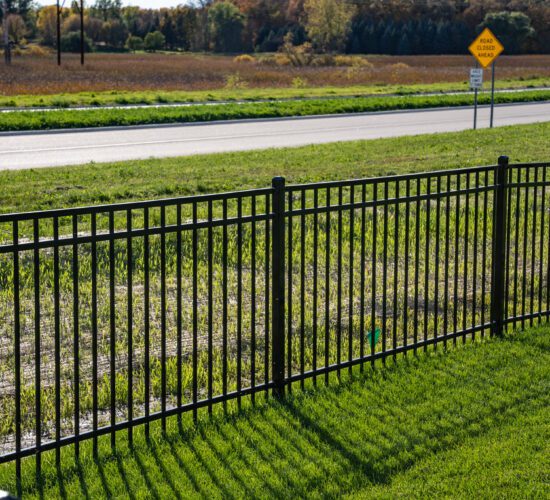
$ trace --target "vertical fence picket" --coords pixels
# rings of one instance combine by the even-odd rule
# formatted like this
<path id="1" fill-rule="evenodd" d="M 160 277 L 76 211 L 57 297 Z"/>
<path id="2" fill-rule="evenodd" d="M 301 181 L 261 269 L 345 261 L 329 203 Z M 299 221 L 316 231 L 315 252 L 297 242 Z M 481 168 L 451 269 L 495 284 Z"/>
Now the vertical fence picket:
<path id="1" fill-rule="evenodd" d="M 362 182 L 361 191 L 361 200 L 362 204 L 361 211 L 361 236 L 360 259 L 360 340 L 360 357 L 362 360 L 360 367 L 362 373 L 364 370 L 364 365 L 365 349 L 364 345 L 365 341 L 365 299 L 366 292 L 365 288 L 366 284 L 366 205 L 366 184 Z"/>
<path id="2" fill-rule="evenodd" d="M 454 282 L 453 295 L 454 293 L 453 302 L 453 332 L 458 332 L 458 307 L 459 297 L 458 293 L 459 277 L 459 259 L 460 237 L 460 175 L 457 173 L 456 180 L 455 222 L 454 227 L 455 232 L 454 245 Z M 453 338 L 453 344 L 456 345 L 456 335 Z"/>
<path id="3" fill-rule="evenodd" d="M 166 278 L 166 210 L 164 206 L 161 207 L 160 234 L 160 282 L 161 288 L 160 293 L 161 309 L 160 313 L 161 317 L 161 402 L 161 411 L 163 415 L 161 423 L 163 432 L 166 432 L 166 420 L 165 415 L 167 408 L 167 344 L 166 303 L 167 305 Z"/>
<path id="4" fill-rule="evenodd" d="M 127 312 L 127 343 L 127 368 L 128 372 L 127 389 L 127 408 L 129 426 L 128 429 L 128 437 L 129 445 L 133 447 L 133 420 L 134 416 L 133 383 L 133 295 L 133 263 L 132 218 L 132 211 L 130 208 L 126 213 L 127 223 L 126 229 L 128 234 L 127 239 Z"/>
<path id="5" fill-rule="evenodd" d="M 150 264 L 149 217 L 149 207 L 144 207 L 144 240 L 143 244 L 144 260 L 144 347 L 144 403 L 145 425 L 145 435 L 147 440 L 149 440 L 150 434 L 150 427 L 149 423 L 150 411 L 150 345 Z"/>
<path id="6" fill-rule="evenodd" d="M 465 214 L 464 235 L 464 242 L 463 246 L 464 250 L 463 255 L 463 264 L 464 268 L 463 279 L 462 317 L 462 342 L 466 343 L 466 333 L 468 322 L 468 287 L 469 283 L 468 278 L 469 274 L 468 273 L 469 239 L 470 200 L 470 174 L 466 173 L 466 184 L 465 188 L 466 192 L 465 197 L 465 206 L 464 210 Z"/>
<path id="7" fill-rule="evenodd" d="M 406 349 L 408 345 L 408 331 L 409 325 L 408 321 L 409 317 L 409 267 L 410 257 L 409 253 L 410 241 L 409 242 L 410 234 L 410 191 L 411 193 L 410 179 L 406 179 L 405 196 L 405 231 L 404 254 L 403 301 L 403 345 Z"/>
<path id="8" fill-rule="evenodd" d="M 75 455 L 78 460 L 80 451 L 80 444 L 79 440 L 80 430 L 80 315 L 79 276 L 79 249 L 77 240 L 78 236 L 78 217 L 73 215 L 72 220 L 73 235 L 72 262 L 73 288 L 73 347 L 74 397 L 74 422 L 75 448 Z"/>
<path id="9" fill-rule="evenodd" d="M 503 156 L 498 159 L 498 166 L 496 167 L 495 184 L 494 234 L 493 239 L 493 262 L 492 285 L 491 312 L 492 333 L 495 335 L 502 335 L 504 324 L 504 279 L 505 247 L 502 243 L 506 237 L 506 200 L 508 157 Z"/>
<path id="10" fill-rule="evenodd" d="M 427 179 L 426 192 L 427 199 L 426 204 L 426 234 L 425 239 L 424 276 L 424 295 L 423 293 L 424 309 L 423 336 L 424 346 L 424 351 L 427 351 L 428 332 L 429 322 L 429 309 L 430 297 L 429 293 L 430 277 L 430 265 L 429 267 L 430 259 L 430 210 L 431 206 L 430 202 L 431 186 L 431 178 Z"/>
<path id="11" fill-rule="evenodd" d="M 395 184 L 395 195 L 394 218 L 394 246 L 393 283 L 393 294 L 392 317 L 392 349 L 394 352 L 393 358 L 396 362 L 397 337 L 398 321 L 398 288 L 399 266 L 399 224 L 400 220 L 399 189 L 399 180 Z"/>
<path id="12" fill-rule="evenodd" d="M 182 205 L 178 204 L 176 208 L 176 224 L 177 228 L 176 245 L 176 328 L 177 331 L 176 340 L 177 345 L 176 350 L 176 378 L 177 376 L 176 401 L 177 407 L 181 409 L 183 402 L 183 375 L 182 371 L 183 355 L 183 295 L 182 272 L 182 231 L 181 227 L 182 223 Z M 178 426 L 182 425 L 181 413 L 178 413 Z"/>
<path id="13" fill-rule="evenodd" d="M 92 429 L 94 437 L 93 442 L 93 452 L 94 458 L 98 459 L 98 439 L 97 432 L 99 424 L 98 411 L 99 413 L 98 378 L 98 315 L 97 292 L 97 218 L 95 212 L 91 216 L 91 236 L 92 240 L 91 249 L 91 304 L 92 350 Z"/>
<path id="14" fill-rule="evenodd" d="M 539 273 L 538 277 L 539 281 L 538 296 L 538 310 L 539 312 L 538 323 L 541 324 L 543 316 L 543 277 L 544 255 L 544 244 L 546 217 L 546 166 L 543 166 L 542 178 L 541 207 L 540 235 L 539 244 Z M 508 213 L 511 212 L 509 208 Z"/>
<path id="15" fill-rule="evenodd" d="M 207 315 L 208 313 L 207 354 L 208 359 L 207 380 L 207 390 L 208 398 L 210 402 L 208 406 L 208 411 L 211 416 L 212 412 L 212 405 L 211 401 L 213 396 L 213 228 L 212 224 L 213 216 L 213 208 L 212 201 L 209 199 L 207 211 L 208 225 L 207 257 L 208 261 L 207 268 L 207 279 L 208 289 L 207 294 L 208 308 Z"/>
<path id="16" fill-rule="evenodd" d="M 470 324 L 472 329 L 472 340 L 475 340 L 476 333 L 475 328 L 477 323 L 476 319 L 477 315 L 477 306 L 478 292 L 477 288 L 478 266 L 478 230 L 479 222 L 478 224 L 479 214 L 479 182 L 480 184 L 479 172 L 476 172 L 475 177 L 474 209 L 474 223 L 473 246 L 472 293 L 472 319 Z"/>
<path id="17" fill-rule="evenodd" d="M 354 209 L 355 197 L 354 187 L 353 183 L 350 188 L 350 199 L 349 236 L 349 269 L 348 292 L 348 361 L 350 364 L 349 369 L 349 373 L 351 376 L 352 370 L 351 362 L 353 358 L 353 332 L 354 328 L 353 321 L 353 316 L 354 312 L 353 305 L 354 289 L 353 285 L 354 269 L 354 235 L 355 231 L 354 227 L 355 223 L 355 207 Z"/>
<path id="18" fill-rule="evenodd" d="M 449 321 L 449 267 L 450 245 L 450 225 L 451 203 L 451 176 L 447 174 L 446 179 L 445 215 L 445 238 L 444 242 L 445 250 L 444 283 L 444 296 L 443 329 L 444 340 L 443 341 L 444 349 L 447 349 L 447 338 Z"/>
<path id="19" fill-rule="evenodd" d="M 326 226 L 325 245 L 325 291 L 324 336 L 324 358 L 325 368 L 328 368 L 329 364 L 330 321 L 330 272 L 331 228 L 331 215 L 330 210 L 331 200 L 330 193 L 331 195 L 330 187 L 327 187 L 326 192 L 326 218 L 325 222 Z M 327 369 L 325 372 L 325 384 L 328 385 L 329 381 L 329 373 Z"/>
<path id="20" fill-rule="evenodd" d="M 440 237 L 441 215 L 441 175 L 438 175 L 436 182 L 436 212 L 435 216 L 436 220 L 435 225 L 435 235 L 434 239 L 435 243 L 434 272 L 434 318 L 433 322 L 434 328 L 433 336 L 434 340 L 434 349 L 438 348 L 436 340 L 438 335 L 438 331 L 439 307 L 440 307 L 439 300 L 439 282 L 440 260 Z"/>
<path id="21" fill-rule="evenodd" d="M 197 207 L 197 203 L 192 203 L 192 218 L 193 222 L 192 239 L 192 265 L 193 269 L 192 282 L 192 390 L 193 418 L 195 423 L 198 419 L 197 405 L 198 399 L 198 311 L 198 268 L 197 264 L 198 260 L 198 233 L 197 224 L 198 220 Z"/>
<path id="22" fill-rule="evenodd" d="M 272 240 L 272 364 L 272 373 L 275 396 L 280 397 L 284 395 L 285 381 L 285 334 L 284 330 L 285 308 L 285 185 L 285 179 L 281 177 L 273 178 L 272 187 L 273 187 L 272 202 L 273 221 Z"/>
<path id="23" fill-rule="evenodd" d="M 319 221 L 318 214 L 318 193 L 319 195 L 318 189 L 314 189 L 314 211 L 313 230 L 314 234 L 313 239 L 313 299 L 312 303 L 313 315 L 312 342 L 313 346 L 312 359 L 312 368 L 314 373 L 313 380 L 313 384 L 316 385 L 317 381 L 316 370 L 317 372 L 317 353 L 318 347 L 317 342 L 318 330 L 318 256 L 319 234 L 319 230 L 318 225 Z"/>
<path id="24" fill-rule="evenodd" d="M 243 302 L 243 251 L 242 253 L 243 239 L 242 214 L 242 199 L 240 196 L 237 200 L 237 279 L 237 353 L 237 398 L 238 408 L 241 409 L 242 373 L 242 326 L 243 320 L 242 316 Z"/>
<path id="25" fill-rule="evenodd" d="M 42 456 L 41 452 L 42 436 L 42 402 L 41 393 L 42 389 L 41 370 L 41 361 L 42 357 L 41 346 L 41 323 L 40 272 L 39 230 L 39 220 L 34 218 L 33 231 L 33 240 L 34 248 L 33 252 L 34 274 L 34 331 L 35 343 L 34 347 L 35 361 L 35 379 L 34 383 L 35 399 L 35 423 L 36 473 L 37 481 L 41 482 L 41 472 Z M 74 435 L 78 435 L 76 427 Z"/>
<path id="26" fill-rule="evenodd" d="M 289 380 L 293 374 L 293 273 L 294 269 L 293 262 L 293 219 L 292 215 L 293 207 L 293 197 L 291 193 L 288 198 L 288 210 L 289 214 L 288 219 L 288 246 L 286 259 L 287 263 L 287 295 L 286 318 L 287 339 L 286 352 L 286 375 Z M 291 382 L 288 386 L 288 391 L 292 393 L 292 385 Z"/>
<path id="27" fill-rule="evenodd" d="M 18 495 L 20 495 L 22 477 L 21 472 L 22 429 L 21 420 L 21 333 L 20 310 L 20 267 L 19 244 L 19 224 L 17 220 L 13 220 L 13 281 L 14 303 L 14 391 L 15 415 L 15 443 L 16 465 L 16 478 Z"/>
<path id="28" fill-rule="evenodd" d="M 388 206 L 389 190 L 389 183 L 386 179 L 384 183 L 384 193 L 383 216 L 383 246 L 382 251 L 383 253 L 382 290 L 382 360 L 385 366 L 386 361 L 387 339 L 387 288 L 388 266 L 388 240 L 389 210 Z"/>
<path id="29" fill-rule="evenodd" d="M 61 338 L 60 307 L 59 256 L 59 218 L 55 217 L 53 221 L 54 252 L 54 267 L 53 271 L 54 287 L 54 344 L 55 386 L 55 438 L 58 445 L 56 449 L 56 466 L 60 467 L 61 461 L 61 448 L 59 444 L 61 437 L 61 366 Z"/>
<path id="30" fill-rule="evenodd" d="M 251 214 L 253 221 L 252 220 L 251 237 L 251 244 L 250 249 L 251 257 L 250 269 L 251 267 L 250 295 L 251 299 L 250 308 L 250 320 L 251 342 L 250 348 L 251 350 L 250 357 L 251 361 L 250 368 L 250 386 L 252 390 L 251 398 L 253 403 L 255 402 L 256 372 L 256 293 L 256 271 L 257 234 L 256 219 L 256 198 L 254 195 L 251 200 Z M 209 286 L 212 287 L 212 281 Z"/>
<path id="31" fill-rule="evenodd" d="M 300 304 L 300 369 L 301 380 L 300 382 L 302 390 L 304 387 L 305 359 L 305 290 L 305 276 L 306 234 L 306 216 L 303 212 L 300 218 L 300 295 L 301 299 Z M 306 190 L 301 191 L 301 209 L 304 213 L 306 206 Z"/>
<path id="32" fill-rule="evenodd" d="M 533 191 L 532 230 L 531 242 L 532 246 L 531 251 L 530 285 L 530 307 L 529 311 L 530 321 L 530 326 L 534 326 L 534 316 L 535 308 L 534 310 L 535 290 L 535 280 L 536 272 L 535 274 L 536 262 L 535 263 L 536 252 L 537 219 L 538 186 L 537 188 L 538 180 L 538 168 L 535 166 Z"/>
<path id="33" fill-rule="evenodd" d="M 419 289 L 420 267 L 420 263 L 419 259 L 420 253 L 420 209 L 421 205 L 420 201 L 421 187 L 421 183 L 420 178 L 416 178 L 416 187 L 415 191 L 416 195 L 415 220 L 415 250 L 414 261 L 415 265 L 414 288 L 414 323 L 413 338 L 414 354 L 417 354 L 419 322 L 418 308 L 419 304 Z"/>
<path id="34" fill-rule="evenodd" d="M 109 326 L 110 334 L 109 340 L 110 346 L 110 405 L 111 447 L 114 449 L 116 445 L 116 434 L 115 430 L 116 420 L 116 315 L 115 274 L 115 240 L 114 235 L 115 229 L 114 212 L 112 209 L 109 213 L 109 305 L 110 317 L 109 321 L 110 327 Z"/>
<path id="35" fill-rule="evenodd" d="M 484 215 L 483 232 L 482 270 L 481 276 L 482 286 L 481 290 L 482 298 L 481 323 L 483 327 L 481 331 L 481 337 L 484 338 L 486 327 L 486 284 L 487 262 L 487 249 L 488 227 L 488 204 L 489 194 L 488 190 L 489 182 L 489 172 L 485 170 L 484 183 L 485 190 L 484 192 L 483 211 Z M 509 235 L 507 239 L 511 239 L 511 235 Z"/>
<path id="36" fill-rule="evenodd" d="M 524 329 L 525 327 L 526 302 L 527 298 L 527 261 L 529 225 L 528 222 L 529 193 L 529 189 L 528 185 L 530 181 L 530 167 L 527 167 L 525 171 L 526 175 L 524 191 L 524 216 L 522 220 L 523 228 L 523 239 L 521 263 L 522 280 L 521 281 L 521 328 Z"/>
<path id="37" fill-rule="evenodd" d="M 377 212 L 378 190 L 378 184 L 375 180 L 373 184 L 373 207 L 372 218 L 373 222 L 372 235 L 372 257 L 371 278 L 372 282 L 371 293 L 371 339 L 369 347 L 369 351 L 371 356 L 371 368 L 374 369 L 375 365 L 375 343 L 374 339 L 377 326 L 376 320 L 377 314 L 376 308 L 377 302 L 377 234 L 378 216 Z"/>
<path id="38" fill-rule="evenodd" d="M 341 374 L 341 369 L 342 333 L 342 280 L 343 250 L 342 246 L 343 234 L 343 211 L 342 207 L 343 203 L 343 187 L 339 186 L 338 192 L 337 229 L 337 274 L 336 278 L 337 296 L 337 306 L 336 347 L 336 364 L 338 365 L 337 372 L 338 379 L 340 380 Z"/>

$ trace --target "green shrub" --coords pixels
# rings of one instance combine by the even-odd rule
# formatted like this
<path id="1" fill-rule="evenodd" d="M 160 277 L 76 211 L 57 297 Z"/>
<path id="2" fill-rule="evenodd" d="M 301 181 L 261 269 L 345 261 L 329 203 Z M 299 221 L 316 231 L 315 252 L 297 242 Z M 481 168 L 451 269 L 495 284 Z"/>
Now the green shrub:
<path id="1" fill-rule="evenodd" d="M 134 52 L 138 50 L 143 50 L 144 48 L 144 41 L 141 37 L 129 35 L 127 40 L 126 43 L 126 48 Z"/>
<path id="2" fill-rule="evenodd" d="M 81 36 L 79 32 L 74 32 L 74 31 L 66 34 L 61 37 L 61 50 L 67 52 L 80 52 L 81 48 Z M 84 48 L 85 52 L 91 52 L 92 48 L 92 41 L 84 34 Z"/>
<path id="3" fill-rule="evenodd" d="M 160 31 L 155 31 L 147 34 L 144 40 L 144 46 L 145 50 L 153 52 L 157 50 L 164 49 L 166 40 L 164 35 Z"/>

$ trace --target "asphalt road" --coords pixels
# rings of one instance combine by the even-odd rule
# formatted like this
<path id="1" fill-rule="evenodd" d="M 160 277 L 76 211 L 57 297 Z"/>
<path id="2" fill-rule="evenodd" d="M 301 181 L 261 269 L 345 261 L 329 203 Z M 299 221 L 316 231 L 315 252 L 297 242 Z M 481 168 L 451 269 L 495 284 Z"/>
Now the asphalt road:
<path id="1" fill-rule="evenodd" d="M 19 169 L 82 164 L 92 162 L 108 162 L 141 159 L 156 157 L 167 157 L 285 147 L 346 141 L 465 130 L 472 127 L 473 111 L 471 107 L 407 111 L 265 120 L 245 120 L 237 122 L 229 122 L 107 129 L 96 129 L 39 133 L 0 134 L 0 169 Z M 496 106 L 495 112 L 495 126 L 550 121 L 550 102 Z M 488 127 L 489 107 L 483 105 L 478 112 L 478 127 Z"/>

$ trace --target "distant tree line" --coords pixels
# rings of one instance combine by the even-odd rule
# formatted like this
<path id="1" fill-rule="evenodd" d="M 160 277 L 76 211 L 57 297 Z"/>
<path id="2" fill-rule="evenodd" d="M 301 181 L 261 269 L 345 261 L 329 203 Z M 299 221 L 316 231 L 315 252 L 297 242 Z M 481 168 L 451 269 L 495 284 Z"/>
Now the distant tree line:
<path id="1" fill-rule="evenodd" d="M 484 26 L 490 27 L 503 42 L 509 54 L 550 52 L 550 1 L 542 0 L 198 0 L 169 9 L 143 9 L 136 7 L 123 7 L 120 0 L 96 0 L 86 2 L 84 19 L 86 49 L 120 51 L 157 50 L 209 51 L 225 53 L 250 52 L 274 52 L 282 49 L 290 39 L 296 47 L 308 43 L 317 52 L 332 52 L 388 54 L 466 54 L 467 46 Z M 56 47 L 57 13 L 54 0 L 51 6 L 39 7 L 31 0 L 0 0 L 3 38 L 11 44 L 21 45 L 33 40 L 50 47 Z M 80 19 L 77 1 L 61 10 L 62 49 L 75 51 L 80 49 Z"/>

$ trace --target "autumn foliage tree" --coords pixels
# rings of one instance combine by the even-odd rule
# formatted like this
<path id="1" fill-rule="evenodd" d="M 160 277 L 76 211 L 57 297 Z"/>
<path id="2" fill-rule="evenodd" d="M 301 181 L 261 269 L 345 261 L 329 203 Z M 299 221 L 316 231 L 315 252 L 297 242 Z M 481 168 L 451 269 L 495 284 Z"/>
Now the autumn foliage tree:
<path id="1" fill-rule="evenodd" d="M 350 29 L 351 23 L 355 10 L 353 4 L 340 0 L 305 0 L 304 7 L 306 18 L 306 30 L 313 43 L 314 47 L 322 52 L 339 51 L 343 49 Z"/>
<path id="2" fill-rule="evenodd" d="M 87 0 L 85 11 L 85 32 L 94 45 L 102 50 L 121 50 L 129 36 L 144 38 L 150 33 L 159 32 L 165 37 L 165 48 L 176 50 L 232 52 L 276 52 L 284 48 L 287 35 L 291 33 L 294 47 L 310 42 L 317 52 L 341 52 L 363 54 L 466 54 L 468 45 L 478 33 L 481 25 L 491 26 L 496 35 L 504 42 L 506 53 L 550 53 L 550 0 L 196 0 L 182 1 L 177 7 L 153 9 L 126 6 L 119 0 Z M 11 16 L 18 15 L 17 30 L 10 35 L 8 28 L 1 44 L 7 46 L 22 40 L 22 19 L 25 26 L 25 39 L 55 47 L 56 14 L 54 5 L 41 6 L 31 0 L 0 0 L 0 18 L 4 10 Z M 76 31 L 79 21 L 67 20 L 71 13 L 71 0 L 66 0 L 66 6 L 62 11 L 64 35 Z"/>
<path id="3" fill-rule="evenodd" d="M 211 33 L 213 40 L 213 47 L 216 52 L 236 52 L 240 50 L 242 46 L 242 41 L 241 37 L 244 26 L 244 16 L 234 4 L 228 1 L 215 3 L 209 10 L 209 18 L 211 29 Z"/>

